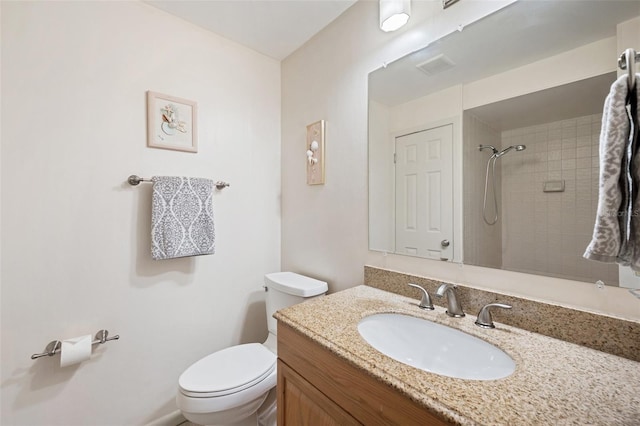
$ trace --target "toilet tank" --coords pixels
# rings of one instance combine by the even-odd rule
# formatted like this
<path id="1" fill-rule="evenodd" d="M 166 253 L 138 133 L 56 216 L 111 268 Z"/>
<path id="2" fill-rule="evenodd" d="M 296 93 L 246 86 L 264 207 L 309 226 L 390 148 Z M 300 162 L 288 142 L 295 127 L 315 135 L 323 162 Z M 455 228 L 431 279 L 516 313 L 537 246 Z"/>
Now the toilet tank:
<path id="1" fill-rule="evenodd" d="M 273 315 L 277 311 L 284 308 L 324 294 L 328 291 L 328 286 L 326 282 L 318 280 L 292 272 L 278 272 L 265 275 L 266 299 L 266 310 L 269 333 L 276 334 L 277 322 Z"/>

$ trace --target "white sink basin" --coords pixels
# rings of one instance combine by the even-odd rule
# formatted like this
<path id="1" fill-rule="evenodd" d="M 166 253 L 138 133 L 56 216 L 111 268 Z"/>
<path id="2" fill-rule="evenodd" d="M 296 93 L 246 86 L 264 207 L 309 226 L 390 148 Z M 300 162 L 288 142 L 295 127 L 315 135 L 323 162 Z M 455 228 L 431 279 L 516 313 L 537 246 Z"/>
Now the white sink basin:
<path id="1" fill-rule="evenodd" d="M 515 371 L 515 361 L 500 349 L 485 341 L 455 329 L 426 320 L 401 314 L 385 313 L 366 317 L 358 323 L 358 332 L 372 347 L 395 360 L 432 373 L 450 377 L 475 380 L 491 380 L 505 378 Z"/>

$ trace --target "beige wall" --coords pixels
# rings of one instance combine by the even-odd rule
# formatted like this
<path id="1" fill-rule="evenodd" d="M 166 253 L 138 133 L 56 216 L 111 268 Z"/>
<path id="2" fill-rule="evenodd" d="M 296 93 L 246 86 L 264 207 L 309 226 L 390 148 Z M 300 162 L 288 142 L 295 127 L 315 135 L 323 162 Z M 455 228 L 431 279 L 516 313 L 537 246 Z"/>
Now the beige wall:
<path id="1" fill-rule="evenodd" d="M 385 34 L 378 30 L 376 3 L 364 1 L 356 4 L 303 47 L 282 63 L 283 100 L 282 145 L 283 201 L 282 268 L 314 274 L 329 281 L 331 292 L 362 283 L 362 265 L 366 264 L 463 283 L 469 285 L 640 320 L 639 302 L 624 289 L 610 288 L 603 290 L 578 282 L 443 262 L 437 262 L 368 251 L 367 242 L 367 74 L 385 63 L 428 44 L 438 32 L 426 33 L 428 28 L 449 26 L 453 31 L 460 21 L 450 13 L 425 15 L 397 34 Z M 306 186 L 304 175 L 304 131 L 305 125 L 319 119 L 327 119 L 327 185 L 315 187 Z M 462 2 L 449 10 L 454 13 L 495 2 Z M 615 68 L 615 61 L 606 65 L 604 73 Z M 465 102 L 465 108 L 474 106 Z"/>
<path id="2" fill-rule="evenodd" d="M 395 219 L 395 195 L 394 189 L 395 175 L 395 170 L 393 166 L 393 158 L 395 146 L 390 134 L 389 123 L 389 107 L 374 101 L 369 101 L 369 125 L 368 132 L 371 143 L 368 150 L 369 172 L 369 208 L 377 213 L 370 217 L 369 228 L 369 246 L 377 250 L 391 252 L 395 251 L 395 231 L 394 227 Z"/>
<path id="3" fill-rule="evenodd" d="M 469 112 L 464 112 L 463 123 L 464 186 L 464 203 L 463 207 L 464 225 L 464 262 L 470 265 L 480 265 L 497 268 L 502 268 L 502 219 L 493 225 L 488 225 L 483 218 L 483 210 L 486 172 L 487 163 L 492 154 L 491 150 L 478 151 L 478 144 L 491 145 L 500 151 L 500 133 Z M 502 197 L 501 192 L 502 184 L 500 163 L 495 166 L 495 185 L 498 215 L 501 215 Z M 489 221 L 493 221 L 495 209 L 492 180 L 489 175 L 489 186 L 487 190 L 486 216 Z"/>
<path id="4" fill-rule="evenodd" d="M 264 274 L 280 269 L 280 63 L 214 35 L 139 2 L 2 2 L 2 318 L 1 425 L 141 425 L 174 411 L 178 377 L 186 367 L 203 356 L 233 343 L 264 340 L 266 333 L 262 285 Z M 216 255 L 152 262 L 149 245 L 151 185 L 132 187 L 124 182 L 129 174 L 199 176 L 230 181 L 231 187 L 215 194 Z M 197 154 L 146 148 L 145 91 L 154 90 L 199 102 L 199 150 Z M 58 356 L 32 361 L 29 355 L 42 351 L 49 341 L 93 333 L 104 327 L 121 339 L 99 347 L 90 361 L 61 370 Z"/>

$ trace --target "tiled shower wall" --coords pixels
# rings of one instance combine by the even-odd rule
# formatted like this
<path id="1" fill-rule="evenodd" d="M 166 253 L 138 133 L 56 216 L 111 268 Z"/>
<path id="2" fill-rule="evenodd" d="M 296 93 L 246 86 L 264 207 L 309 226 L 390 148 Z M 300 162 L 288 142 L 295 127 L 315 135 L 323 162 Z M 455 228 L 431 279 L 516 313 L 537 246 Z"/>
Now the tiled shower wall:
<path id="1" fill-rule="evenodd" d="M 586 260 L 581 257 L 591 238 L 598 199 L 598 144 L 602 114 L 585 116 L 502 132 L 502 147 L 520 144 L 528 146 L 525 151 L 517 152 L 513 151 L 501 158 L 502 164 L 502 254 L 503 269 L 548 275 L 563 278 L 592 282 L 599 279 L 608 284 L 618 285 L 618 267 L 614 264 L 608 264 Z M 550 181 L 564 181 L 564 192 L 543 192 L 544 184 Z"/>

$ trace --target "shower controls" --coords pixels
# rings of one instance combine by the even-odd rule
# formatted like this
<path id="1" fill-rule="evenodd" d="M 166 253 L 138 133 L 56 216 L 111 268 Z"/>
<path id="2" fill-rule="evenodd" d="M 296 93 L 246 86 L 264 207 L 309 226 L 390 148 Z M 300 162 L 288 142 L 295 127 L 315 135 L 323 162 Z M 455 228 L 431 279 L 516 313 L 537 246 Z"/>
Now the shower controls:
<path id="1" fill-rule="evenodd" d="M 486 149 L 491 149 L 492 154 L 487 162 L 483 200 L 482 215 L 484 220 L 487 225 L 495 225 L 498 221 L 498 207 L 496 191 L 495 164 L 498 159 L 512 150 L 518 151 L 522 151 L 526 149 L 526 145 L 512 145 L 500 151 L 491 145 L 479 145 L 477 150 L 482 151 Z M 487 218 L 487 196 L 489 184 L 489 180 L 491 180 L 493 196 L 493 203 L 494 207 L 493 216 L 491 219 Z"/>

